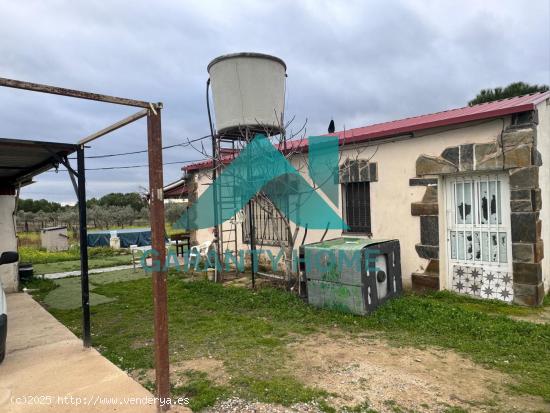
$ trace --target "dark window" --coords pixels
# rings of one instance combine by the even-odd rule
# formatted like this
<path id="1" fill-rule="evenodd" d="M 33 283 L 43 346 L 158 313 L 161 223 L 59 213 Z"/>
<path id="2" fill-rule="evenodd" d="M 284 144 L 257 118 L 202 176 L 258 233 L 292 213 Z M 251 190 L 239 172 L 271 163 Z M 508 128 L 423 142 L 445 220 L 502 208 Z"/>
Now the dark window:
<path id="1" fill-rule="evenodd" d="M 349 227 L 347 232 L 354 232 L 371 234 L 370 200 L 370 182 L 352 182 L 350 183 L 343 184 L 343 191 L 345 214 L 345 219 L 348 226 Z"/>
<path id="2" fill-rule="evenodd" d="M 252 210 L 254 215 L 255 233 L 255 240 L 257 244 L 270 245 L 276 245 L 285 244 L 289 241 L 285 223 L 279 211 L 275 208 L 269 202 L 257 197 L 252 202 Z M 249 212 L 247 204 L 244 208 L 243 239 L 246 242 L 250 242 Z"/>

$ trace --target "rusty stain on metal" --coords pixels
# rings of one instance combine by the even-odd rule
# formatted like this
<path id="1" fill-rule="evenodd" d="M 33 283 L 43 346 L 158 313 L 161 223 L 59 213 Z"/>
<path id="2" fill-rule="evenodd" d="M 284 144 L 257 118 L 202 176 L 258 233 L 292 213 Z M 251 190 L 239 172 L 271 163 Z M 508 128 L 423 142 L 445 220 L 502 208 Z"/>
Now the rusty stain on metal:
<path id="1" fill-rule="evenodd" d="M 78 141 L 78 145 L 83 145 L 114 131 L 127 125 L 144 117 L 148 115 L 149 109 L 144 109 L 140 111 L 111 125 Z"/>
<path id="2" fill-rule="evenodd" d="M 151 103 L 143 101 L 124 98 L 100 94 L 81 91 L 77 90 L 58 87 L 16 80 L 4 78 L 0 78 L 0 86 L 26 90 L 50 94 L 60 95 L 70 97 L 104 102 L 122 105 L 146 108 L 150 108 Z M 158 107 L 158 104 L 152 104 L 154 105 Z"/>
<path id="3" fill-rule="evenodd" d="M 158 398 L 168 398 L 170 389 L 169 374 L 169 367 L 167 301 L 167 271 L 163 269 L 166 255 L 165 246 L 165 230 L 164 205 L 162 197 L 163 185 L 162 150 L 161 123 L 161 110 L 157 108 L 157 115 L 150 111 L 147 117 L 148 137 L 150 212 L 152 247 L 158 254 L 157 258 L 161 264 L 159 268 L 152 272 L 154 315 L 155 366 L 156 372 L 156 393 Z M 160 408 L 167 410 L 169 406 L 165 405 Z"/>
<path id="4" fill-rule="evenodd" d="M 141 111 L 83 139 L 79 143 L 81 152 L 79 158 L 83 173 L 83 144 L 124 126 L 147 115 L 149 170 L 151 228 L 152 248 L 158 252 L 159 262 L 164 263 L 166 254 L 164 240 L 165 232 L 163 190 L 162 144 L 160 111 L 163 107 L 162 103 L 154 103 L 99 94 L 4 78 L 0 78 L 0 87 L 7 87 L 43 93 L 143 108 L 148 110 Z M 167 273 L 161 269 L 152 273 L 153 285 L 155 343 L 156 393 L 159 400 L 166 400 L 170 394 L 168 345 L 167 286 Z M 87 278 L 83 277 L 82 283 L 83 297 L 82 295 L 83 306 L 84 346 L 90 346 L 89 328 L 90 324 L 88 307 L 89 299 L 85 295 L 88 288 Z M 86 273 L 88 264 L 85 250 L 81 257 L 82 273 Z M 82 196 L 78 201 L 85 206 L 85 197 L 84 186 L 81 181 L 80 191 Z M 158 401 L 157 406 L 159 410 L 169 410 L 169 404 Z M 86 221 L 85 209 L 80 215 L 81 219 Z M 85 178 L 82 172 L 80 180 Z M 81 223 L 81 228 L 86 225 Z"/>

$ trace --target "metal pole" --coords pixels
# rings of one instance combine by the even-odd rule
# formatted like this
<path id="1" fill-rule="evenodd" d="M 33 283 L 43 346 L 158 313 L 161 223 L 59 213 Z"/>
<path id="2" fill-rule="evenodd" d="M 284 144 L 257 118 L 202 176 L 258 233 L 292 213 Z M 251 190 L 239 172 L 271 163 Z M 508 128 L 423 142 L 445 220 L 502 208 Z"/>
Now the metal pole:
<path id="1" fill-rule="evenodd" d="M 256 277 L 255 268 L 256 241 L 255 236 L 255 219 L 252 204 L 254 198 L 252 198 L 248 201 L 249 221 L 250 244 L 251 260 L 251 278 L 252 288 L 255 289 L 255 275 Z M 251 182 L 252 175 L 251 171 L 251 167 L 250 163 L 251 159 L 249 157 L 247 164 L 247 181 Z M 247 128 L 245 132 L 245 140 L 248 145 L 249 142 L 249 129 Z"/>
<path id="2" fill-rule="evenodd" d="M 152 109 L 147 116 L 148 138 L 150 215 L 152 249 L 158 253 L 159 267 L 152 272 L 154 319 L 155 362 L 156 380 L 156 394 L 158 398 L 165 399 L 170 396 L 169 367 L 168 332 L 167 285 L 167 272 L 164 268 L 166 259 L 165 242 L 165 227 L 163 193 L 162 141 L 161 130 L 161 116 L 160 109 L 156 109 L 156 114 Z M 168 410 L 169 404 L 159 404 L 159 409 Z"/>
<path id="3" fill-rule="evenodd" d="M 220 242 L 221 233 L 223 222 L 219 227 L 218 201 L 216 185 L 215 183 L 217 175 L 218 162 L 220 156 L 218 144 L 220 137 L 214 133 L 214 129 L 212 121 L 209 97 L 210 77 L 206 83 L 206 101 L 210 132 L 211 132 L 212 156 L 212 163 L 213 167 L 212 176 L 213 201 L 214 205 L 214 226 L 213 231 L 214 241 L 214 245 L 216 249 L 216 254 L 220 263 L 222 262 L 221 256 L 223 252 L 221 251 Z M 221 281 L 218 272 L 217 263 L 214 263 L 214 281 L 217 282 Z"/>
<path id="4" fill-rule="evenodd" d="M 84 151 L 84 146 L 79 146 L 77 150 L 78 187 L 79 223 L 80 245 L 81 275 L 82 317 L 83 315 L 83 341 L 84 347 L 91 347 L 90 317 L 89 298 L 88 263 L 87 223 L 86 206 L 85 162 Z"/>
<path id="5" fill-rule="evenodd" d="M 53 86 L 22 81 L 4 78 L 0 78 L 0 86 L 50 94 L 60 95 L 70 97 L 104 102 L 122 105 L 146 108 L 150 107 L 151 103 L 143 101 L 118 97 L 70 89 Z"/>
<path id="6" fill-rule="evenodd" d="M 212 134 L 212 155 L 213 153 L 212 162 L 213 162 L 212 179 L 213 198 L 214 226 L 213 231 L 216 254 L 221 263 L 221 255 L 224 253 L 221 251 L 220 238 L 222 229 L 219 217 L 218 189 L 216 181 L 217 175 L 217 169 L 219 164 L 220 156 L 218 148 L 218 142 L 219 136 Z M 218 272 L 216 263 L 214 263 L 214 272 L 215 278 L 214 280 L 216 283 L 220 281 L 220 275 Z"/>
<path id="7" fill-rule="evenodd" d="M 144 117 L 148 115 L 148 109 L 144 109 L 140 111 L 117 122 L 101 130 L 78 141 L 78 144 L 83 145 L 88 143 L 98 138 L 110 133 L 127 125 Z"/>
<path id="8" fill-rule="evenodd" d="M 252 288 L 255 289 L 255 258 L 256 248 L 254 215 L 252 205 L 252 199 L 250 199 L 248 203 L 249 219 L 250 246 L 251 256 L 251 274 Z"/>

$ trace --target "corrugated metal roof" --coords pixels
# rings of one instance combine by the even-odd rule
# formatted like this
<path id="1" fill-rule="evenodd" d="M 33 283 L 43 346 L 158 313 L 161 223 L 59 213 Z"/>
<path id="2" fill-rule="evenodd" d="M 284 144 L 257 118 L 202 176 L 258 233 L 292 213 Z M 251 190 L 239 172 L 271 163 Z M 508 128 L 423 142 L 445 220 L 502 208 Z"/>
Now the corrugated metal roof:
<path id="1" fill-rule="evenodd" d="M 179 180 L 164 187 L 164 199 L 178 199 L 183 197 L 187 197 L 188 193 L 188 189 L 185 180 Z"/>
<path id="2" fill-rule="evenodd" d="M 16 185 L 25 185 L 31 182 L 32 178 L 37 175 L 52 168 L 59 163 L 57 157 L 62 158 L 71 154 L 77 150 L 78 145 L 64 143 L 10 139 L 0 138 L 0 183 L 11 186 Z"/>
<path id="3" fill-rule="evenodd" d="M 459 124 L 467 122 L 494 118 L 527 111 L 534 110 L 536 105 L 550 97 L 550 91 L 541 92 L 470 106 L 429 114 L 381 123 L 366 126 L 343 131 L 335 132 L 339 137 L 341 144 L 348 144 L 387 138 L 432 128 Z M 288 150 L 307 149 L 307 139 L 297 141 L 287 141 Z M 189 165 L 183 168 L 188 171 L 198 170 L 212 166 L 211 159 L 201 162 Z"/>

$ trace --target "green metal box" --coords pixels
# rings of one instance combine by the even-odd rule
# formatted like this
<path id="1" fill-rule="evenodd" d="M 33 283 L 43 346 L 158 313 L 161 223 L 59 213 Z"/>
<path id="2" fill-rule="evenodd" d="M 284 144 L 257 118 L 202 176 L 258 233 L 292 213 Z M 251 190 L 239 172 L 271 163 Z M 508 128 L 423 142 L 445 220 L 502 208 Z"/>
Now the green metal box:
<path id="1" fill-rule="evenodd" d="M 400 249 L 398 240 L 376 240 L 361 238 L 344 237 L 302 246 L 301 251 L 302 266 L 306 280 L 307 296 L 308 302 L 312 305 L 323 308 L 332 308 L 356 314 L 366 314 L 374 310 L 384 302 L 402 292 L 402 284 L 400 264 Z"/>

